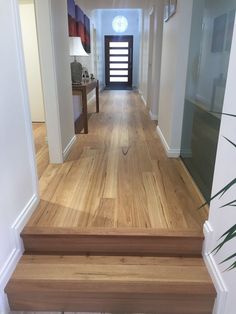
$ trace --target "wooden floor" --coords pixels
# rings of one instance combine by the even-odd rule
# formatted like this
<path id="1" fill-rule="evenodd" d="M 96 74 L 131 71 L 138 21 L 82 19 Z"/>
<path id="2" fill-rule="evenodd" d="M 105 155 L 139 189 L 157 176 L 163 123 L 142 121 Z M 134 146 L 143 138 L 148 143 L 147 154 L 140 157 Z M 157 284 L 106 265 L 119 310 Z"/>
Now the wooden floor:
<path id="1" fill-rule="evenodd" d="M 216 296 L 215 290 L 201 255 L 203 239 L 202 231 L 203 223 L 207 219 L 208 209 L 196 210 L 204 201 L 180 160 L 166 157 L 156 131 L 156 124 L 151 121 L 139 95 L 135 92 L 107 91 L 100 95 L 101 112 L 89 118 L 89 135 L 79 135 L 68 160 L 62 165 L 49 164 L 45 167 L 40 166 L 41 171 L 40 184 L 41 202 L 38 208 L 21 234 L 26 252 L 19 262 L 5 290 L 12 310 L 25 311 L 44 311 L 75 312 L 184 314 L 211 314 Z M 95 109 L 91 105 L 90 112 Z"/>
<path id="2" fill-rule="evenodd" d="M 203 224 L 207 218 L 208 212 L 207 208 L 196 210 L 204 201 L 179 159 L 168 159 L 165 154 L 156 132 L 156 123 L 151 121 L 138 93 L 130 91 L 107 91 L 102 93 L 100 97 L 101 109 L 99 114 L 93 114 L 89 121 L 89 135 L 80 134 L 67 161 L 62 165 L 56 165 L 48 164 L 48 154 L 45 142 L 45 130 L 42 124 L 34 127 L 38 167 L 40 182 L 41 203 L 33 216 L 26 227 L 75 228 L 125 228 L 158 229 L 174 231 L 179 230 L 197 231 L 201 232 Z M 91 105 L 90 112 L 94 109 Z"/>
<path id="3" fill-rule="evenodd" d="M 11 308 L 28 309 L 33 307 L 39 311 L 43 309 L 54 310 L 74 311 L 78 308 L 85 312 L 90 304 L 90 311 L 118 313 L 155 313 L 156 309 L 161 314 L 210 314 L 214 304 L 215 290 L 202 260 L 198 258 L 192 258 L 148 257 L 80 256 L 23 256 L 17 267 L 6 290 L 9 297 Z"/>
<path id="4" fill-rule="evenodd" d="M 46 128 L 45 123 L 32 123 L 33 132 L 36 156 L 37 166 L 38 177 L 41 178 L 42 175 L 47 168 L 49 164 L 49 158 L 48 145 L 46 139 Z"/>

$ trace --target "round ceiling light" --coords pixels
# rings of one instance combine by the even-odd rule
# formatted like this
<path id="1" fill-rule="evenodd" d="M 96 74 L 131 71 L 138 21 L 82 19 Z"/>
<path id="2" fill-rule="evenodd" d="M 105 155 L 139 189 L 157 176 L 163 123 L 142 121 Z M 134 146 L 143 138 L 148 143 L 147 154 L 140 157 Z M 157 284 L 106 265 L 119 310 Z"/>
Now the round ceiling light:
<path id="1" fill-rule="evenodd" d="M 126 17 L 122 16 L 117 16 L 113 19 L 112 26 L 114 31 L 118 33 L 122 33 L 126 31 L 128 27 L 128 22 Z"/>

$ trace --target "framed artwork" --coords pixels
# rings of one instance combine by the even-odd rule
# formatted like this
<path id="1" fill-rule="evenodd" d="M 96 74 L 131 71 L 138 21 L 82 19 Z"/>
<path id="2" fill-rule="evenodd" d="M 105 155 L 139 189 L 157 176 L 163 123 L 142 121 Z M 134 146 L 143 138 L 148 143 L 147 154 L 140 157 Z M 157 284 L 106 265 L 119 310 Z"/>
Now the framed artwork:
<path id="1" fill-rule="evenodd" d="M 84 47 L 86 52 L 89 53 L 91 53 L 90 36 L 90 22 L 89 18 L 85 15 L 84 16 L 84 29 L 85 43 Z"/>
<path id="2" fill-rule="evenodd" d="M 85 31 L 84 18 L 84 14 L 82 10 L 81 10 L 79 6 L 76 5 L 76 15 L 77 31 L 77 36 L 81 38 L 81 41 L 84 47 L 85 47 Z"/>
<path id="3" fill-rule="evenodd" d="M 68 12 L 68 20 L 69 36 L 72 37 L 80 37 L 84 48 L 87 53 L 91 53 L 90 27 L 90 22 L 89 18 L 85 15 L 81 8 L 77 5 L 76 5 L 74 0 L 67 0 Z"/>
<path id="4" fill-rule="evenodd" d="M 76 15 L 75 4 L 74 0 L 69 0 L 67 1 L 68 11 L 68 22 L 69 36 L 74 37 L 78 36 L 77 35 Z"/>

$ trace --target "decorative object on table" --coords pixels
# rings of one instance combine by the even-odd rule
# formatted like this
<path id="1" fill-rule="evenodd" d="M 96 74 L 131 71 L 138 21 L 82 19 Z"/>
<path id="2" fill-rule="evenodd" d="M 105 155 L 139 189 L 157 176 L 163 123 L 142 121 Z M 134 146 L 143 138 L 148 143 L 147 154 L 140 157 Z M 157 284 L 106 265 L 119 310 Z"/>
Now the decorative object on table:
<path id="1" fill-rule="evenodd" d="M 82 75 L 83 81 L 88 81 L 89 79 L 89 75 L 88 71 L 86 67 L 83 67 L 82 71 Z"/>
<path id="2" fill-rule="evenodd" d="M 74 0 L 67 0 L 68 12 L 68 18 L 69 36 L 72 37 L 80 37 L 84 48 L 87 53 L 91 53 L 90 26 L 90 21 L 89 19 L 84 13 L 78 5 L 76 5 Z"/>
<path id="3" fill-rule="evenodd" d="M 176 13 L 177 7 L 177 0 L 165 0 L 164 11 L 164 21 L 166 22 Z"/>
<path id="4" fill-rule="evenodd" d="M 76 59 L 77 56 L 88 56 L 88 55 L 85 51 L 82 44 L 81 39 L 80 37 L 69 37 L 70 45 L 70 56 L 74 56 L 74 60 L 71 64 L 71 72 L 72 82 L 75 83 L 80 83 L 82 80 L 82 68 L 83 70 L 81 63 L 79 63 Z"/>
<path id="5" fill-rule="evenodd" d="M 93 80 L 96 78 L 94 76 L 91 72 L 90 77 L 90 79 Z"/>

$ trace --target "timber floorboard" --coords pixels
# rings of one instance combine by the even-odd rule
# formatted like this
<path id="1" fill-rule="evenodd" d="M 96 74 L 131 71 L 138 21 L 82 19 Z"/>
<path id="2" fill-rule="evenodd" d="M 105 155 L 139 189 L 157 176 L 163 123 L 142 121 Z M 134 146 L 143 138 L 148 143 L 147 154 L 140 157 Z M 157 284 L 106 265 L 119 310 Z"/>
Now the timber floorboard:
<path id="1" fill-rule="evenodd" d="M 46 127 L 45 123 L 37 122 L 33 122 L 32 125 L 35 148 L 36 156 L 37 169 L 38 177 L 40 178 L 49 165 L 49 156 L 48 145 L 46 139 Z"/>
<path id="2" fill-rule="evenodd" d="M 119 313 L 135 313 L 139 312 L 148 313 L 154 313 L 158 310 L 159 314 L 207 314 L 211 313 L 216 293 L 210 277 L 202 260 L 198 258 L 143 257 L 127 257 L 121 256 L 117 257 L 99 256 L 29 256 L 22 257 L 11 279 L 6 288 L 11 308 L 21 310 L 33 309 L 41 311 L 45 309 L 53 311 L 63 310 L 68 311 L 93 311 Z"/>
<path id="3" fill-rule="evenodd" d="M 77 134 L 77 139 L 66 162 L 60 165 L 45 163 L 45 167 L 39 167 L 41 173 L 39 182 L 41 201 L 35 212 L 32 216 L 22 234 L 24 241 L 28 238 L 30 247 L 31 236 L 35 234 L 40 242 L 39 236 L 66 234 L 83 232 L 91 234 L 99 229 L 107 231 L 107 235 L 114 233 L 121 235 L 127 231 L 131 235 L 136 233 L 148 235 L 149 231 L 157 234 L 162 233 L 184 236 L 185 238 L 193 236 L 198 238 L 198 251 L 200 255 L 203 225 L 208 216 L 208 207 L 197 209 L 205 201 L 180 160 L 167 158 L 156 131 L 157 123 L 151 120 L 139 94 L 133 91 L 105 91 L 100 94 L 100 113 L 93 113 L 89 120 L 89 134 Z M 36 145 L 38 167 L 41 160 L 41 154 Z M 89 112 L 94 112 L 94 102 L 89 108 Z"/>

